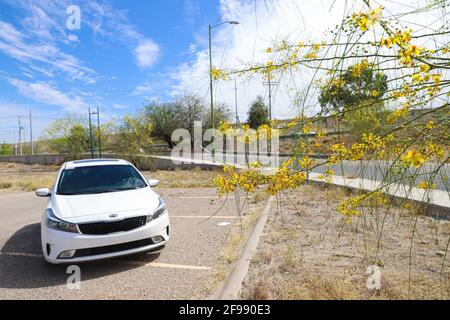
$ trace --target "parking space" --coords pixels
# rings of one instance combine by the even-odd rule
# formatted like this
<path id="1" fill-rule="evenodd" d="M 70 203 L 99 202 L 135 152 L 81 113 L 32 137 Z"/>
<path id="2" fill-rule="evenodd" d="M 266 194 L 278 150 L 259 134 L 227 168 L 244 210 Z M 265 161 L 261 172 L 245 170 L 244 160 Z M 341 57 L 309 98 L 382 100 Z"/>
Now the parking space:
<path id="1" fill-rule="evenodd" d="M 20 299 L 24 298 L 51 299 L 186 299 L 199 295 L 217 259 L 218 253 L 225 242 L 231 223 L 235 222 L 237 217 L 234 199 L 218 199 L 215 190 L 210 187 L 200 189 L 155 189 L 164 198 L 169 209 L 172 229 L 170 242 L 162 252 L 157 254 L 143 254 L 78 265 L 81 269 L 81 289 L 71 290 L 67 287 L 67 266 L 54 266 L 46 264 L 43 260 L 40 248 L 40 228 L 39 221 L 46 201 L 35 197 L 33 193 L 13 193 L 0 195 L 0 217 L 2 221 L 0 228 L 0 299 Z"/>

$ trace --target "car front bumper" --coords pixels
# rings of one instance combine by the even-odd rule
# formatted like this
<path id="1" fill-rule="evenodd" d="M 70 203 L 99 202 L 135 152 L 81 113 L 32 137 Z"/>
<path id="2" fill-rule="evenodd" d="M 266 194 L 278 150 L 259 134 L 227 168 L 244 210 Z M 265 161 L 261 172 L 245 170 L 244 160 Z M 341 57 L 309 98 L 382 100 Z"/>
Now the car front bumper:
<path id="1" fill-rule="evenodd" d="M 110 234 L 97 236 L 65 232 L 58 231 L 47 227 L 43 221 L 41 224 L 41 235 L 42 249 L 45 260 L 54 264 L 70 264 L 105 259 L 144 252 L 151 251 L 164 246 L 169 239 L 169 217 L 167 212 L 165 214 L 141 227 L 130 231 Z M 60 258 L 61 253 L 66 252 L 72 250 L 76 250 L 74 256 L 70 258 Z M 161 237 L 160 241 L 153 241 L 154 237 Z"/>

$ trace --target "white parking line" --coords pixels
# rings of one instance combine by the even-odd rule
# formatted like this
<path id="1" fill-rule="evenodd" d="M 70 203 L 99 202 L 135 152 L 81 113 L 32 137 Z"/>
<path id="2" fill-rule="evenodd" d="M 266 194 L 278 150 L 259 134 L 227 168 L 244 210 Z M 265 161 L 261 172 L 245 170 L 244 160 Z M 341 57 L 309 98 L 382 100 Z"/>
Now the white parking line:
<path id="1" fill-rule="evenodd" d="M 234 197 L 230 197 L 226 198 L 225 197 L 221 198 L 216 196 L 184 196 L 180 197 L 175 197 L 173 198 L 184 199 L 208 199 L 221 200 L 230 199 L 234 199 Z"/>
<path id="2" fill-rule="evenodd" d="M 43 255 L 41 254 L 26 253 L 18 252 L 1 252 L 1 255 L 14 256 L 30 257 L 35 258 L 43 258 Z"/>
<path id="3" fill-rule="evenodd" d="M 128 261 L 110 260 L 110 262 L 120 264 L 137 265 L 160 268 L 179 269 L 195 270 L 202 271 L 206 271 L 211 270 L 211 267 L 199 266 L 189 265 L 175 264 L 163 263 L 153 262 L 147 263 L 139 261 Z M 28 253 L 16 252 L 1 252 L 1 255 L 12 256 L 26 257 L 37 258 L 43 258 L 43 255 L 39 254 Z"/>
<path id="4" fill-rule="evenodd" d="M 174 216 L 170 215 L 170 218 L 180 218 L 197 219 L 206 219 L 210 218 L 217 219 L 236 219 L 239 217 L 237 216 L 208 216 L 204 215 L 200 216 L 199 215 L 185 216 Z"/>
<path id="5" fill-rule="evenodd" d="M 188 265 L 176 264 L 162 263 L 154 262 L 146 263 L 142 261 L 111 261 L 113 262 L 123 264 L 127 264 L 138 265 L 148 267 L 164 268 L 175 269 L 179 269 L 196 270 L 200 271 L 201 270 L 206 271 L 211 270 L 211 267 L 200 266 Z"/>

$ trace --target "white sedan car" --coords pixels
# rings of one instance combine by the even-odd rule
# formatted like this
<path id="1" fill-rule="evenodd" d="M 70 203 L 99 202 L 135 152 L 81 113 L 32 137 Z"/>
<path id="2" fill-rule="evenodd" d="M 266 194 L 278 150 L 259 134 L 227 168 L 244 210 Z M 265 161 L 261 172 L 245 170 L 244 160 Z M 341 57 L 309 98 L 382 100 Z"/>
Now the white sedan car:
<path id="1" fill-rule="evenodd" d="M 96 260 L 144 252 L 160 250 L 169 240 L 169 217 L 164 201 L 150 188 L 159 184 L 158 180 L 146 180 L 140 172 L 127 161 L 111 159 L 94 159 L 68 162 L 62 166 L 52 190 L 46 189 L 40 189 L 36 191 L 37 196 L 50 198 L 41 223 L 41 238 L 43 254 L 46 261 L 56 264 L 63 263 L 72 263 Z"/>

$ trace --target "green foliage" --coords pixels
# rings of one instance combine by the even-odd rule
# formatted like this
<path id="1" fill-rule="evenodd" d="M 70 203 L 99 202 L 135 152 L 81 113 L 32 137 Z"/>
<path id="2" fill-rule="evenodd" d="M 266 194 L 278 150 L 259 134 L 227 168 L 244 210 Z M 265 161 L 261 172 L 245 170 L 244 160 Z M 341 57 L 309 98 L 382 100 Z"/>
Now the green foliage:
<path id="1" fill-rule="evenodd" d="M 170 148 L 173 148 L 173 143 L 171 139 L 172 132 L 181 126 L 180 122 L 177 116 L 177 110 L 175 104 L 171 103 L 167 103 L 159 104 L 157 102 L 153 102 L 144 108 L 144 113 L 147 117 L 151 119 L 153 124 L 153 130 L 152 135 L 164 141 L 168 144 Z"/>
<path id="2" fill-rule="evenodd" d="M 144 108 L 143 113 L 152 120 L 153 128 L 152 133 L 154 137 L 161 139 L 167 143 L 171 149 L 174 145 L 171 139 L 173 131 L 180 128 L 187 129 L 190 133 L 193 140 L 194 134 L 194 122 L 201 121 L 203 126 L 203 131 L 212 127 L 210 109 L 201 98 L 193 94 L 187 93 L 176 98 L 174 102 L 164 103 L 153 102 Z M 214 119 L 215 127 L 219 126 L 220 122 L 228 120 L 229 116 L 228 108 L 222 104 L 216 104 L 214 110 Z"/>
<path id="3" fill-rule="evenodd" d="M 221 122 L 227 122 L 230 118 L 230 111 L 227 105 L 218 103 L 219 104 L 215 104 L 214 109 L 214 128 L 218 128 Z M 204 129 L 211 128 L 212 128 L 211 115 L 210 107 L 209 109 L 208 107 L 204 117 L 203 123 Z"/>
<path id="4" fill-rule="evenodd" d="M 85 152 L 89 149 L 89 134 L 86 128 L 80 124 L 76 124 L 72 127 L 71 127 L 68 135 L 65 140 L 66 140 L 67 144 L 66 148 L 68 153 L 70 154 L 72 158 L 77 159 Z"/>
<path id="5" fill-rule="evenodd" d="M 379 102 L 369 106 L 364 106 L 364 108 L 358 108 L 358 106 L 353 110 L 349 111 L 344 114 L 344 121 L 347 126 L 355 136 L 357 139 L 361 138 L 363 133 L 375 133 L 380 131 L 384 126 L 387 120 L 388 113 L 383 103 Z M 366 102 L 361 102 L 365 105 L 369 103 Z"/>
<path id="6" fill-rule="evenodd" d="M 387 76 L 382 73 L 378 73 L 369 65 L 364 60 L 362 63 L 351 66 L 341 75 L 332 79 L 325 84 L 322 88 L 319 100 L 322 109 L 322 113 L 327 114 L 334 112 L 348 111 L 348 110 L 364 101 L 376 100 L 381 98 L 387 92 Z"/>
<path id="7" fill-rule="evenodd" d="M 248 123 L 251 128 L 256 129 L 260 127 L 261 125 L 268 124 L 269 120 L 268 116 L 269 116 L 268 108 L 264 102 L 262 97 L 261 96 L 257 96 L 257 98 L 252 103 L 250 109 L 248 113 Z"/>
<path id="8" fill-rule="evenodd" d="M 9 144 L 4 143 L 0 145 L 0 155 L 5 155 L 3 156 L 12 155 L 13 153 L 13 146 Z"/>
<path id="9" fill-rule="evenodd" d="M 139 154 L 145 154 L 145 150 L 152 142 L 152 125 L 150 119 L 144 112 L 141 112 L 135 116 L 125 116 L 122 120 L 122 122 L 116 129 L 117 149 L 120 154 L 132 158 Z"/>
<path id="10" fill-rule="evenodd" d="M 88 151 L 89 146 L 88 123 L 86 117 L 73 114 L 75 115 L 70 115 L 63 119 L 55 120 L 45 131 L 45 137 L 49 142 L 49 151 L 56 153 L 68 153 L 75 158 L 79 158 L 81 154 Z"/>

